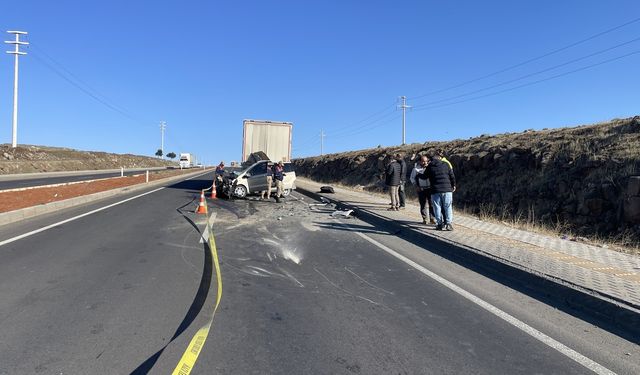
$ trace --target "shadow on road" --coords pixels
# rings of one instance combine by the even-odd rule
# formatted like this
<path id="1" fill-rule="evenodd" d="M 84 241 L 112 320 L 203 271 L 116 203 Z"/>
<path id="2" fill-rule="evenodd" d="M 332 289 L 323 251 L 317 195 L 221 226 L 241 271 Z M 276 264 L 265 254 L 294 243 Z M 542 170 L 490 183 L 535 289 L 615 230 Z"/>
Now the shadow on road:
<path id="1" fill-rule="evenodd" d="M 167 346 L 184 332 L 196 318 L 201 311 L 207 298 L 211 286 L 213 266 L 213 261 L 208 241 L 203 241 L 204 261 L 202 276 L 199 286 L 193 301 L 182 321 L 169 341 L 160 349 L 141 364 L 135 369 L 130 374 L 147 374 L 153 367 Z M 185 215 L 184 209 L 194 203 L 195 197 L 193 200 L 176 209 L 176 210 L 194 229 L 197 233 L 202 234 L 196 224 L 190 218 Z M 198 180 L 194 181 L 196 187 Z M 185 182 L 192 182 L 190 181 L 182 181 Z M 187 185 L 192 186 L 192 184 Z"/>
<path id="2" fill-rule="evenodd" d="M 597 326 L 636 344 L 640 344 L 640 316 L 618 305 L 549 280 L 543 277 L 478 253 L 468 248 L 443 241 L 424 233 L 425 227 L 417 225 L 416 221 L 394 221 L 378 215 L 374 212 L 338 201 L 337 208 L 354 209 L 358 218 L 374 227 L 375 229 L 363 227 L 353 222 L 343 221 L 344 225 L 341 229 L 338 225 L 324 225 L 329 229 L 350 230 L 366 233 L 386 234 L 398 237 L 419 247 L 464 267 L 573 316 Z M 298 189 L 298 192 L 319 201 L 319 194 Z"/>

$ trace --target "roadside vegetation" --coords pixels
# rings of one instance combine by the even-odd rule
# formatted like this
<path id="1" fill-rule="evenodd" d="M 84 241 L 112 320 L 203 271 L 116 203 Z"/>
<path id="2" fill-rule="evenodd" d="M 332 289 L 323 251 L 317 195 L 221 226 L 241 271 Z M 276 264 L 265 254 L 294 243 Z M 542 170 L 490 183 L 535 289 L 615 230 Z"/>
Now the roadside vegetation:
<path id="1" fill-rule="evenodd" d="M 453 164 L 458 182 L 458 189 L 454 195 L 454 203 L 457 209 L 485 220 L 494 220 L 523 229 L 547 232 L 569 240 L 586 241 L 617 248 L 632 253 L 640 253 L 640 116 L 591 125 L 492 135 L 483 135 L 465 140 L 460 139 L 446 142 L 429 142 L 396 147 L 376 148 L 294 160 L 299 175 L 309 177 L 317 181 L 340 184 L 371 192 L 381 192 L 384 188 L 383 168 L 395 152 L 404 152 L 409 167 L 413 166 L 412 155 L 431 152 L 441 147 Z M 414 190 L 408 187 L 407 192 L 410 197 L 416 196 Z"/>

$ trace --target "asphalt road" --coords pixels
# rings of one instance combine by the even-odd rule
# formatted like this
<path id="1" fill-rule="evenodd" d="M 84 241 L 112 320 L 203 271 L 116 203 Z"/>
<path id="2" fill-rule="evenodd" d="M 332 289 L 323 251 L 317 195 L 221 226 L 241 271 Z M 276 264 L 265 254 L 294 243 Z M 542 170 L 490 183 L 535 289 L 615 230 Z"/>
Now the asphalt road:
<path id="1" fill-rule="evenodd" d="M 621 338 L 498 281 L 469 270 L 429 251 L 430 242 L 407 241 L 358 219 L 333 219 L 329 208 L 308 207 L 309 199 L 295 194 L 283 204 L 248 200 L 210 202 L 211 212 L 215 213 L 214 231 L 221 262 L 224 295 L 210 333 L 192 374 L 577 374 L 590 373 L 586 367 L 384 251 L 379 245 L 399 253 L 562 344 L 605 368 L 620 374 L 640 374 L 640 351 L 636 343 Z M 0 374 L 84 374 L 171 373 L 197 330 L 210 318 L 217 286 L 207 245 L 200 242 L 205 216 L 192 213 L 199 190 L 211 183 L 210 173 L 146 195 L 47 230 L 0 246 Z M 123 199 L 127 196 L 0 228 L 0 242 Z"/>
<path id="2" fill-rule="evenodd" d="M 103 173 L 99 172 L 95 173 L 59 175 L 52 176 L 45 174 L 41 176 L 34 175 L 26 177 L 28 176 L 23 175 L 16 177 L 9 175 L 1 176 L 0 181 L 0 191 L 3 190 L 38 186 L 64 183 L 116 177 L 122 176 L 119 170 L 118 172 L 109 172 Z M 139 169 L 137 170 L 125 170 L 123 175 L 128 176 L 145 173 L 146 169 Z"/>

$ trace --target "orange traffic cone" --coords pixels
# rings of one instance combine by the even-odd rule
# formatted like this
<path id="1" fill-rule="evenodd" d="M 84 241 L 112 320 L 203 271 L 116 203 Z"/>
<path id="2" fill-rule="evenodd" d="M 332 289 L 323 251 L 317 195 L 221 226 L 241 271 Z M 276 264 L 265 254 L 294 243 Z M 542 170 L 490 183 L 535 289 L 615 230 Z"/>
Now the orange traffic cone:
<path id="1" fill-rule="evenodd" d="M 211 197 L 213 199 L 217 199 L 217 193 L 215 181 L 212 188 Z"/>
<path id="2" fill-rule="evenodd" d="M 205 199 L 204 190 L 201 191 L 201 192 L 199 205 L 196 211 L 197 214 L 206 214 L 207 212 L 207 208 L 205 203 Z"/>

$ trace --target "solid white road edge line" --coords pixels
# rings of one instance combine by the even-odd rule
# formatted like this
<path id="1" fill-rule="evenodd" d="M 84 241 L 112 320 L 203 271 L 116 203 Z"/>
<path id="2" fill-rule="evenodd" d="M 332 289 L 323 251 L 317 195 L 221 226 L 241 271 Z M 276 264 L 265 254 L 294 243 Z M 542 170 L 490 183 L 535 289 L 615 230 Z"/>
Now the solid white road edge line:
<path id="1" fill-rule="evenodd" d="M 0 242 L 0 247 L 5 245 L 36 234 L 58 226 L 81 218 L 107 209 L 127 202 L 158 191 L 165 189 L 167 187 L 161 187 L 135 196 L 134 196 L 97 209 L 72 217 L 59 222 L 28 232 Z M 204 175 L 204 173 L 185 179 L 185 181 Z"/>
<path id="2" fill-rule="evenodd" d="M 550 337 L 478 297 L 438 275 L 392 249 L 362 233 L 342 223 L 342 225 L 377 247 L 414 268 L 430 278 L 456 293 L 505 321 L 566 356 L 597 374 L 604 375 L 615 375 L 616 373 L 610 370 Z"/>

